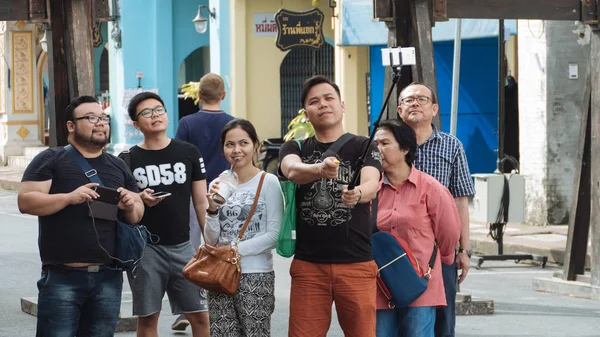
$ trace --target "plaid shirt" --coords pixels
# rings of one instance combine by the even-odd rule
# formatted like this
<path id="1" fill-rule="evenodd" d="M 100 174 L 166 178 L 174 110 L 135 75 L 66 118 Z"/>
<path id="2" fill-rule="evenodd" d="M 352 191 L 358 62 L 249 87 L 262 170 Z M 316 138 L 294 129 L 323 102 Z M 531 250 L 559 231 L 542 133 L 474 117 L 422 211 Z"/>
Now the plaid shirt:
<path id="1" fill-rule="evenodd" d="M 433 132 L 430 138 L 425 142 L 417 147 L 417 157 L 414 164 L 417 169 L 430 175 L 437 179 L 441 184 L 448 188 L 451 193 L 454 197 L 470 196 L 475 194 L 474 185 L 469 170 L 466 156 L 462 144 L 456 137 L 446 133 L 438 131 L 436 127 L 432 123 Z"/>

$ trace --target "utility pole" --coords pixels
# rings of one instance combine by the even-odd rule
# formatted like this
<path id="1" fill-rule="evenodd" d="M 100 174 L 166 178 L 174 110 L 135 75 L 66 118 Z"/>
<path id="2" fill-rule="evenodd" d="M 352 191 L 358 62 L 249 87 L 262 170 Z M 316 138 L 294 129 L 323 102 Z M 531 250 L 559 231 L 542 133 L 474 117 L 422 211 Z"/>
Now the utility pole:
<path id="1" fill-rule="evenodd" d="M 70 101 L 81 95 L 94 95 L 95 91 L 94 84 L 94 78 L 92 36 L 92 5 L 91 0 L 48 0 L 50 12 L 50 25 L 52 40 L 48 42 L 50 87 L 51 110 L 50 115 L 50 146 L 63 146 L 67 144 L 66 116 L 65 111 Z"/>

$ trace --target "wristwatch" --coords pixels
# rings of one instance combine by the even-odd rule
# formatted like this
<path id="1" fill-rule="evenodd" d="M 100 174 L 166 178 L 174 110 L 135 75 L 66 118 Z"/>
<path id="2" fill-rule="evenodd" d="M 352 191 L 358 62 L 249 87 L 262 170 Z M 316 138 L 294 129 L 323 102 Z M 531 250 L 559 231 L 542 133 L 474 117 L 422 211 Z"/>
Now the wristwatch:
<path id="1" fill-rule="evenodd" d="M 463 253 L 467 254 L 470 259 L 472 255 L 472 253 L 473 251 L 471 249 L 467 250 L 460 248 L 458 249 L 458 253 Z"/>
<path id="2" fill-rule="evenodd" d="M 216 210 L 212 211 L 209 209 L 207 209 L 207 214 L 210 216 L 214 216 L 218 215 L 219 212 L 218 207 Z"/>

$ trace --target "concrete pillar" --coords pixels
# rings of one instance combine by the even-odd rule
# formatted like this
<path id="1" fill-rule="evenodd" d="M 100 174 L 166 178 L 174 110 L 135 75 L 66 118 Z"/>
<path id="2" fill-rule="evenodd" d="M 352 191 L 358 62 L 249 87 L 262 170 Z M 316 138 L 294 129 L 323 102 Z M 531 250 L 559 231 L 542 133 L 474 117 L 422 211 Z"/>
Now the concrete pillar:
<path id="1" fill-rule="evenodd" d="M 336 59 L 336 69 L 339 63 L 339 68 L 344 70 L 336 74 L 336 80 L 340 87 L 342 99 L 345 103 L 345 113 L 344 117 L 345 131 L 361 135 L 368 135 L 368 119 L 366 101 L 366 75 L 369 71 L 369 49 L 365 46 L 359 47 L 337 47 L 339 58 Z"/>
<path id="2" fill-rule="evenodd" d="M 598 137 L 600 133 L 600 49 L 600 31 L 596 30 L 591 34 L 591 63 L 591 86 L 592 90 L 591 103 L 591 142 L 590 146 L 591 154 L 591 214 L 590 218 L 591 236 L 591 286 L 600 287 L 600 141 Z"/>
<path id="3" fill-rule="evenodd" d="M 534 225 L 567 224 L 570 214 L 580 122 L 583 111 L 583 97 L 584 75 L 588 66 L 589 52 L 589 45 L 578 40 L 578 35 L 573 32 L 579 26 L 571 22 L 523 20 L 519 22 L 519 108 L 521 173 L 526 176 L 526 222 Z M 577 78 L 569 78 L 569 64 L 576 64 L 579 70 Z"/>
<path id="4" fill-rule="evenodd" d="M 247 56 L 246 17 L 246 0 L 230 0 L 229 3 L 231 10 L 230 16 L 231 42 L 230 54 L 231 64 L 231 88 L 229 95 L 231 98 L 231 110 L 230 114 L 238 118 L 247 118 L 247 112 L 248 108 L 247 103 L 247 71 L 246 60 Z"/>

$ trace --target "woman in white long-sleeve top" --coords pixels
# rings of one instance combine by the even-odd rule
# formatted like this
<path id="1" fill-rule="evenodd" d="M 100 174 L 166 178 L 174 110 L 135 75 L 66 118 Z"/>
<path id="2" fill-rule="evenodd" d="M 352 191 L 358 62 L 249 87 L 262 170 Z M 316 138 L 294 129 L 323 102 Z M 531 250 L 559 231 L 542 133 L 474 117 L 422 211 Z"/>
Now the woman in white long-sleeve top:
<path id="1" fill-rule="evenodd" d="M 241 261 L 242 276 L 237 294 L 232 296 L 209 292 L 210 332 L 212 336 L 270 336 L 270 322 L 275 303 L 274 290 L 274 278 L 272 250 L 276 245 L 283 214 L 283 197 L 277 177 L 268 173 L 264 180 L 255 212 L 237 248 Z M 255 129 L 249 121 L 241 119 L 235 119 L 226 124 L 221 134 L 221 143 L 224 154 L 238 177 L 238 187 L 223 206 L 217 207 L 210 197 L 207 220 L 204 231 L 206 243 L 218 246 L 234 245 L 252 206 L 262 173 L 253 163 L 259 144 Z M 218 177 L 210 186 L 209 196 L 218 192 L 220 183 Z"/>

